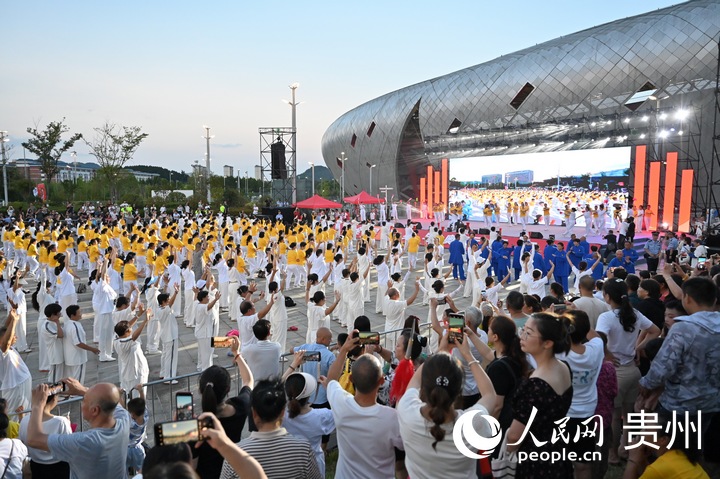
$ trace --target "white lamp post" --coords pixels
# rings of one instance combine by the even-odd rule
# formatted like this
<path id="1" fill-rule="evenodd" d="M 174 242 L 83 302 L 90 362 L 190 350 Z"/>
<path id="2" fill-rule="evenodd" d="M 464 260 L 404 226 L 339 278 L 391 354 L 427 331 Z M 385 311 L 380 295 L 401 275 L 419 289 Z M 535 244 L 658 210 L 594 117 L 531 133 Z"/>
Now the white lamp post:
<path id="1" fill-rule="evenodd" d="M 341 202 L 344 197 L 345 193 L 345 162 L 348 158 L 345 158 L 345 152 L 341 152 L 341 159 L 340 157 L 341 165 Z"/>
<path id="2" fill-rule="evenodd" d="M 369 194 L 372 195 L 372 178 L 373 168 L 374 168 L 378 165 L 376 164 L 371 164 L 373 165 L 369 165 Z"/>
<path id="3" fill-rule="evenodd" d="M 311 167 L 311 184 L 312 182 L 311 189 L 312 193 L 311 196 L 315 196 L 315 175 L 314 170 L 315 166 L 314 162 L 308 162 Z"/>
<path id="4" fill-rule="evenodd" d="M 205 125 L 203 127 L 206 131 L 206 135 L 202 138 L 206 139 L 206 179 L 207 201 L 209 205 L 211 202 L 210 175 L 210 140 L 215 137 L 210 135 L 210 127 Z"/>

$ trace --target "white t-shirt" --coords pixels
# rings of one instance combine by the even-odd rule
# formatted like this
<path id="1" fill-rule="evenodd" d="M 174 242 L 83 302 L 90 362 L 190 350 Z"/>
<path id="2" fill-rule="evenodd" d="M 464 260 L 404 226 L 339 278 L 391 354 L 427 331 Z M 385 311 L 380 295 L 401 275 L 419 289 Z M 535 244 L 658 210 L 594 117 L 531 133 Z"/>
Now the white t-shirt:
<path id="1" fill-rule="evenodd" d="M 212 309 L 208 311 L 208 304 L 196 302 L 195 305 L 196 310 L 195 311 L 195 338 L 209 338 L 214 336 L 214 317 Z"/>
<path id="2" fill-rule="evenodd" d="M 58 332 L 57 323 L 50 321 L 45 321 L 41 330 L 40 329 L 41 338 L 45 346 L 45 352 L 47 360 L 50 365 L 64 364 L 64 356 L 63 339 L 58 337 Z"/>
<path id="3" fill-rule="evenodd" d="M 280 365 L 281 347 L 278 342 L 263 340 L 243 347 L 242 351 L 242 355 L 251 370 L 256 381 L 280 375 Z"/>
<path id="4" fill-rule="evenodd" d="M 5 353 L 0 352 L 0 381 L 1 385 L 0 390 L 10 390 L 23 383 L 27 380 L 31 379 L 31 375 L 26 365 L 20 356 L 14 348 L 10 347 Z"/>
<path id="5" fill-rule="evenodd" d="M 139 337 L 137 341 L 133 341 L 131 337 L 119 338 L 114 341 L 114 348 L 118 355 L 118 364 L 121 382 L 131 382 L 143 377 L 147 378 L 149 371 L 147 360 L 142 351 L 142 346 Z"/>
<path id="6" fill-rule="evenodd" d="M 57 297 L 60 298 L 64 296 L 70 296 L 75 294 L 74 284 L 72 275 L 66 269 L 63 270 L 58 277 L 57 286 Z"/>
<path id="7" fill-rule="evenodd" d="M 22 466 L 28 455 L 28 448 L 18 439 L 10 439 L 7 438 L 0 440 L 0 456 L 2 459 L 0 462 L 1 467 L 0 470 L 5 469 L 6 463 L 7 465 L 6 473 L 2 476 L 7 479 L 20 479 L 23 477 Z M 11 453 L 12 450 L 12 457 L 9 457 Z M 7 458 L 9 458 L 9 465 Z"/>
<path id="8" fill-rule="evenodd" d="M 432 445 L 435 440 L 429 431 L 432 426 L 421 414 L 421 408 L 424 404 L 419 397 L 419 390 L 409 387 L 397 405 L 397 412 L 401 435 L 405 446 L 406 454 L 405 464 L 410 477 L 414 479 L 435 479 L 439 478 L 448 479 L 468 479 L 476 477 L 476 460 L 465 457 L 458 450 L 453 441 L 453 424 L 442 424 L 446 436 L 442 441 L 438 441 L 434 450 Z M 480 417 L 480 414 L 487 416 L 488 412 L 480 403 L 467 410 L 479 410 L 473 421 L 476 430 L 482 437 L 491 437 L 491 433 L 488 423 Z M 457 418 L 465 411 L 456 409 Z"/>
<path id="9" fill-rule="evenodd" d="M 572 372 L 573 398 L 567 416 L 573 418 L 588 418 L 594 414 L 597 404 L 597 389 L 596 384 L 604 358 L 604 344 L 601 338 L 595 337 L 584 344 L 586 350 L 584 354 L 578 354 L 572 351 L 567 354 L 560 354 L 556 356 L 558 359 L 566 361 L 569 365 Z"/>
<path id="10" fill-rule="evenodd" d="M 395 456 L 394 447 L 403 449 L 396 409 L 377 404 L 369 407 L 361 407 L 350 394 L 343 390 L 339 383 L 333 380 L 328 384 L 327 394 L 337 429 L 337 437 L 339 456 L 336 467 L 336 477 L 345 478 L 391 479 L 395 477 Z"/>
<path id="11" fill-rule="evenodd" d="M 72 432 L 69 419 L 63 416 L 54 416 L 49 419 L 42 422 L 42 431 L 46 434 L 71 434 Z M 30 457 L 34 462 L 42 464 L 52 464 L 60 461 L 49 452 L 32 448 L 28 448 L 28 452 Z M 19 439 L 26 443 L 27 440 L 28 427 L 30 419 L 30 415 L 26 414 L 20 422 L 19 431 Z"/>
<path id="12" fill-rule="evenodd" d="M 599 315 L 610 310 L 610 306 L 603 301 L 594 297 L 586 297 L 584 296 L 577 299 L 573 302 L 577 309 L 585 312 L 588 316 L 591 329 L 596 329 L 597 321 Z"/>
<path id="13" fill-rule="evenodd" d="M 63 328 L 64 335 L 63 342 L 63 348 L 65 359 L 65 364 L 69 366 L 75 366 L 85 364 L 88 360 L 87 351 L 76 346 L 81 343 L 86 343 L 86 335 L 84 329 L 79 321 L 68 320 L 64 323 Z"/>
<path id="14" fill-rule="evenodd" d="M 97 314 L 101 314 L 112 313 L 114 309 L 114 301 L 118 296 L 117 292 L 107 283 L 103 281 L 97 283 L 93 291 L 93 307 Z"/>
<path id="15" fill-rule="evenodd" d="M 240 335 L 241 349 L 243 350 L 251 344 L 257 343 L 258 341 L 253 332 L 253 325 L 260 319 L 256 313 L 252 315 L 248 316 L 239 315 L 237 319 L 238 325 L 238 331 Z"/>
<path id="16" fill-rule="evenodd" d="M 168 305 L 159 308 L 156 314 L 159 322 L 160 330 L 160 340 L 164 342 L 170 342 L 176 339 L 178 339 L 179 335 L 177 321 L 170 306 Z"/>
<path id="17" fill-rule="evenodd" d="M 633 332 L 625 331 L 617 315 L 618 310 L 612 310 L 601 314 L 598 318 L 596 331 L 606 334 L 608 341 L 608 349 L 618 360 L 622 366 L 633 363 L 635 355 L 635 347 L 637 339 L 641 331 L 651 327 L 654 324 L 640 312 L 635 309 L 636 319 Z"/>
<path id="18" fill-rule="evenodd" d="M 407 305 L 407 300 L 393 300 L 386 296 L 385 295 L 383 306 L 383 313 L 385 316 L 385 331 L 388 331 L 402 328 L 405 320 L 405 312 Z"/>
<path id="19" fill-rule="evenodd" d="M 527 273 L 522 277 L 524 277 L 523 281 L 527 286 L 527 294 L 532 295 L 534 294 L 538 296 L 542 299 L 545 295 L 545 288 L 548 282 L 547 276 L 543 276 L 541 279 L 537 280 L 533 279 L 532 273 Z"/>

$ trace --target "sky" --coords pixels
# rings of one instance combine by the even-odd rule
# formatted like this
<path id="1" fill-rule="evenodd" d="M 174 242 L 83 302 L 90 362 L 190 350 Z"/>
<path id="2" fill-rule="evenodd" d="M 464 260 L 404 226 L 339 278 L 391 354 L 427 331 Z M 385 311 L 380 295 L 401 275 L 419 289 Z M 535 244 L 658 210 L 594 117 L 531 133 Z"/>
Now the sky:
<path id="1" fill-rule="evenodd" d="M 259 127 L 290 126 L 291 108 L 281 100 L 290 98 L 289 84 L 297 82 L 297 166 L 300 173 L 312 162 L 322 165 L 321 138 L 330 123 L 349 110 L 388 92 L 490 60 L 539 43 L 614 20 L 668 6 L 679 2 L 610 0 L 602 2 L 546 1 L 489 2 L 474 0 L 460 0 L 450 3 L 421 0 L 342 2 L 321 0 L 304 2 L 184 1 L 26 1 L 3 2 L 0 128 L 9 132 L 12 159 L 24 156 L 19 143 L 28 138 L 27 129 L 64 118 L 71 131 L 93 138 L 93 129 L 105 123 L 140 127 L 149 135 L 129 164 L 159 166 L 189 172 L 195 159 L 204 161 L 205 145 L 203 124 L 211 127 L 211 170 L 221 174 L 224 165 L 231 165 L 243 176 L 260 162 Z M 78 161 L 94 161 L 85 144 L 77 144 Z"/>
<path id="2" fill-rule="evenodd" d="M 587 173 L 594 174 L 602 172 L 630 168 L 630 147 L 605 148 L 550 152 L 530 154 L 520 154 L 493 156 L 482 158 L 474 157 L 450 159 L 450 169 L 453 177 L 462 182 L 481 181 L 482 175 L 503 174 L 511 172 L 530 170 L 534 172 L 533 181 L 539 182 L 551 178 L 556 178 L 560 172 L 563 176 L 580 176 Z"/>

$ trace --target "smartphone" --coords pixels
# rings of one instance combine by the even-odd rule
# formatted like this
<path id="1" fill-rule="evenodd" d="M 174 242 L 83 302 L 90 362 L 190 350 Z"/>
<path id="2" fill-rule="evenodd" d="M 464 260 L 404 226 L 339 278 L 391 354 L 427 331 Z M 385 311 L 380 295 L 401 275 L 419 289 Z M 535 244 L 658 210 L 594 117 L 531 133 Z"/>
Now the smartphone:
<path id="1" fill-rule="evenodd" d="M 365 345 L 376 345 L 380 343 L 380 336 L 378 332 L 359 332 L 359 337 L 360 339 L 359 344 L 364 346 Z"/>
<path id="2" fill-rule="evenodd" d="M 210 344 L 212 348 L 230 348 L 232 345 L 232 339 L 229 337 L 210 337 Z"/>
<path id="3" fill-rule="evenodd" d="M 161 423 L 155 424 L 154 428 L 155 440 L 155 445 L 168 445 L 180 443 L 198 441 L 203 439 L 202 430 L 212 427 L 212 421 L 205 418 L 204 420 L 194 419 Z"/>
<path id="4" fill-rule="evenodd" d="M 465 322 L 464 313 L 460 312 L 455 313 L 448 313 L 448 338 L 449 342 L 454 343 L 462 343 L 463 339 L 464 330 Z"/>
<path id="5" fill-rule="evenodd" d="M 558 313 L 565 312 L 567 308 L 567 305 L 563 304 L 555 304 L 553 310 L 554 308 L 554 312 Z"/>
<path id="6" fill-rule="evenodd" d="M 189 392 L 177 392 L 175 398 L 176 420 L 180 421 L 192 419 L 194 416 L 193 395 Z"/>
<path id="7" fill-rule="evenodd" d="M 698 259 L 697 264 L 699 265 L 704 264 L 707 260 L 707 258 L 701 258 L 703 257 L 699 258 Z"/>
<path id="8" fill-rule="evenodd" d="M 315 362 L 319 362 L 321 358 L 321 356 L 320 351 L 307 351 L 304 353 L 303 360 L 306 362 L 312 361 Z"/>
<path id="9" fill-rule="evenodd" d="M 54 383 L 48 384 L 49 390 L 49 395 L 56 395 L 66 391 L 66 385 L 63 381 L 59 381 Z"/>

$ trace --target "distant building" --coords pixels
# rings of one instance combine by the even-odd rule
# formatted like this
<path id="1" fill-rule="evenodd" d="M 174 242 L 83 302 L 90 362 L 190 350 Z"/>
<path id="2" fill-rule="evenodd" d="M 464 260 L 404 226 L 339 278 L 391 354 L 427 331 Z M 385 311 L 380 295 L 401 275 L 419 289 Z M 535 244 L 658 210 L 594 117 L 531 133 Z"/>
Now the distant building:
<path id="1" fill-rule="evenodd" d="M 88 162 L 69 163 L 62 161 L 58 161 L 58 174 L 53 178 L 53 182 L 73 181 L 78 180 L 89 181 L 93 179 L 101 168 L 99 164 Z M 41 162 L 36 159 L 30 159 L 24 158 L 8 162 L 8 166 L 17 168 L 21 177 L 37 183 L 44 181 L 45 177 L 41 170 Z M 160 176 L 158 173 L 147 173 L 125 168 L 124 170 L 134 176 L 139 181 L 149 181 Z"/>
<path id="2" fill-rule="evenodd" d="M 521 185 L 532 184 L 534 175 L 532 170 L 523 170 L 519 171 L 505 173 L 505 184 L 516 184 Z"/>
<path id="3" fill-rule="evenodd" d="M 489 175 L 483 175 L 481 178 L 481 183 L 484 184 L 491 184 L 502 183 L 502 175 L 500 174 L 491 174 Z"/>

